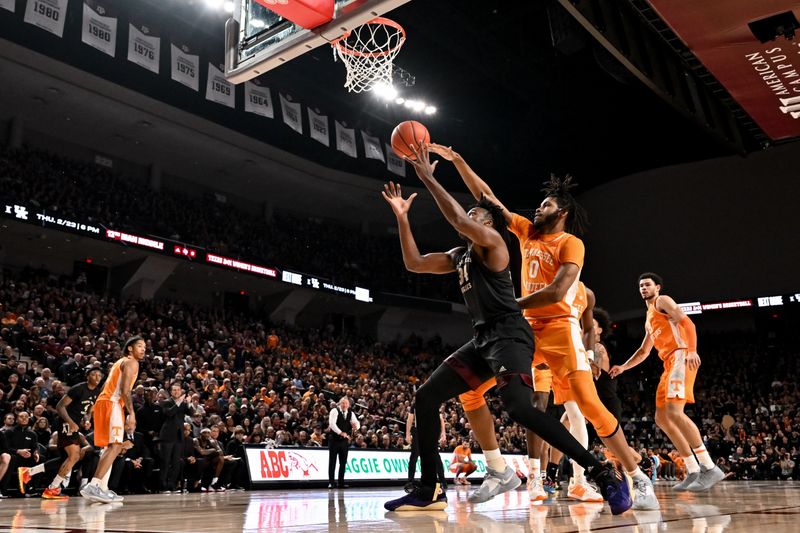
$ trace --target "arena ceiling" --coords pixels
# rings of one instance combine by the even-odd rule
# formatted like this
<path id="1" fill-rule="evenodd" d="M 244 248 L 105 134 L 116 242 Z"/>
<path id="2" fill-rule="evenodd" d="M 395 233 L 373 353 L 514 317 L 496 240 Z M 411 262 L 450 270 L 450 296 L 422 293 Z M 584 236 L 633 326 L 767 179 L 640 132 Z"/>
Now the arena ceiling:
<path id="1" fill-rule="evenodd" d="M 554 1 L 501 4 L 448 0 L 425 2 L 416 0 L 389 14 L 407 28 L 408 40 L 396 63 L 414 78 L 415 86 L 403 89 L 407 94 L 422 98 L 439 107 L 436 116 L 424 118 L 435 141 L 456 147 L 506 198 L 538 197 L 539 184 L 550 172 L 574 174 L 584 190 L 641 170 L 730 154 L 735 152 L 664 102 L 628 72 Z M 330 49 L 320 48 L 263 76 L 266 82 L 277 90 L 288 92 L 305 104 L 344 119 L 354 127 L 377 133 L 386 140 L 394 124 L 411 116 L 399 105 L 382 103 L 371 95 L 350 95 L 341 86 L 344 76 L 342 64 L 332 62 Z M 189 20 L 207 38 L 209 49 L 222 48 L 224 14 L 206 13 L 202 1 L 175 0 L 167 3 L 138 0 L 146 9 Z M 104 109 L 91 110 L 91 102 L 83 102 L 81 110 L 117 131 L 110 136 L 121 143 L 148 136 L 130 127 L 126 112 L 109 113 Z M 216 164 L 186 163 L 191 174 L 214 173 L 219 180 L 238 173 L 253 181 L 239 158 L 233 163 L 221 157 Z M 319 150 L 312 139 L 296 140 L 282 147 L 279 140 L 275 144 L 294 155 L 315 161 Z M 376 165 L 362 169 L 338 168 L 336 162 L 317 161 L 326 166 L 385 180 L 386 172 Z M 174 137 L 170 146 L 189 154 L 197 154 L 195 139 L 180 147 L 181 136 Z M 460 187 L 458 177 L 449 167 L 439 172 L 448 187 Z M 20 111 L 32 103 L 6 100 L 5 104 Z M 117 125 L 112 122 L 120 115 L 123 119 Z M 156 152 L 163 143 L 153 142 Z M 554 27 L 559 41 L 554 45 Z"/>

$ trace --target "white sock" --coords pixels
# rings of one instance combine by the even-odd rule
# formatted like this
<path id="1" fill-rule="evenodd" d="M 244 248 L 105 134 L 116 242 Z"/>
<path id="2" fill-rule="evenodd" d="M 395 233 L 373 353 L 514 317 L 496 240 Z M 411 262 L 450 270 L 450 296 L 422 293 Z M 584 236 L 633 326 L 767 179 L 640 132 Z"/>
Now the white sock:
<path id="1" fill-rule="evenodd" d="M 109 468 L 108 470 L 101 480 L 101 488 L 106 491 L 108 490 L 108 482 L 111 474 L 112 468 Z"/>
<path id="2" fill-rule="evenodd" d="M 56 475 L 53 480 L 50 484 L 48 488 L 53 489 L 59 488 L 61 484 L 64 480 L 64 478 L 59 475 Z"/>
<path id="3" fill-rule="evenodd" d="M 638 466 L 633 470 L 631 471 L 626 471 L 628 475 L 635 479 L 640 479 L 649 480 L 649 479 L 641 470 Z"/>
<path id="4" fill-rule="evenodd" d="M 488 466 L 494 470 L 499 472 L 503 472 L 506 467 L 506 463 L 499 449 L 495 449 L 491 450 L 484 450 L 484 455 Z"/>
<path id="5" fill-rule="evenodd" d="M 529 476 L 532 480 L 541 477 L 541 459 L 535 458 L 529 458 L 529 467 L 530 469 Z"/>
<path id="6" fill-rule="evenodd" d="M 89 484 L 100 487 L 102 487 L 103 480 L 101 478 L 93 477 L 90 482 Z"/>
<path id="7" fill-rule="evenodd" d="M 686 467 L 687 471 L 687 475 L 690 474 L 695 473 L 700 471 L 700 467 L 698 462 L 696 458 L 692 455 L 687 457 L 683 457 Z"/>
<path id="8" fill-rule="evenodd" d="M 216 477 L 212 478 L 211 485 L 213 485 L 217 484 L 218 480 L 218 479 L 219 478 Z"/>
<path id="9" fill-rule="evenodd" d="M 32 476 L 44 472 L 45 468 L 44 463 L 40 464 L 30 468 L 30 473 Z"/>
<path id="10" fill-rule="evenodd" d="M 707 469 L 714 469 L 715 465 L 708 452 L 705 446 L 701 444 L 699 447 L 693 449 L 699 463 L 701 465 Z"/>

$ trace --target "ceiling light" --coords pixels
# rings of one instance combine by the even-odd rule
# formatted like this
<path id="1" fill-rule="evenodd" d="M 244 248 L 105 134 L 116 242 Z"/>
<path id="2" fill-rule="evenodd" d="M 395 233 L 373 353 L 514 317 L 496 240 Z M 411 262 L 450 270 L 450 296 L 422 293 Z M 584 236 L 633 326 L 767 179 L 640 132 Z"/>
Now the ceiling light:
<path id="1" fill-rule="evenodd" d="M 398 97 L 395 101 L 396 104 L 400 105 L 404 103 L 405 101 L 405 99 L 401 97 Z"/>
<path id="2" fill-rule="evenodd" d="M 211 8 L 216 9 L 220 8 L 222 6 L 223 0 L 206 0 L 206 5 Z"/>
<path id="3" fill-rule="evenodd" d="M 406 108 L 413 108 L 416 103 L 416 101 L 409 99 L 407 100 L 405 100 L 404 104 Z"/>
<path id="4" fill-rule="evenodd" d="M 223 8 L 225 12 L 230 13 L 234 11 L 235 4 L 231 1 L 225 1 L 223 4 Z"/>
<path id="5" fill-rule="evenodd" d="M 429 105 L 425 107 L 424 112 L 429 115 L 435 114 L 437 110 L 435 106 L 434 106 Z"/>
<path id="6" fill-rule="evenodd" d="M 387 83 L 377 83 L 372 89 L 375 95 L 385 100 L 392 100 L 396 98 L 398 94 L 397 90 L 394 87 Z"/>
<path id="7" fill-rule="evenodd" d="M 415 111 L 422 111 L 426 106 L 425 102 L 419 101 L 415 101 L 412 107 Z"/>

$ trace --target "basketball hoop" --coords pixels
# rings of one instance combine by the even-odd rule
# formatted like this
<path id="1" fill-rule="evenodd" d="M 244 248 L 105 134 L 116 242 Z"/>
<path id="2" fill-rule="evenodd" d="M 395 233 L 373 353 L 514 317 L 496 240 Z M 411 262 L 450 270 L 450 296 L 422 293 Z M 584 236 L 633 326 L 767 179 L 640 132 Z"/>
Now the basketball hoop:
<path id="1" fill-rule="evenodd" d="M 359 93 L 371 90 L 376 84 L 383 83 L 392 86 L 392 78 L 393 60 L 401 48 L 405 40 L 405 31 L 398 23 L 386 18 L 378 17 L 346 33 L 331 43 L 334 55 L 334 59 L 339 58 L 344 62 L 347 73 L 344 86 L 350 91 Z"/>

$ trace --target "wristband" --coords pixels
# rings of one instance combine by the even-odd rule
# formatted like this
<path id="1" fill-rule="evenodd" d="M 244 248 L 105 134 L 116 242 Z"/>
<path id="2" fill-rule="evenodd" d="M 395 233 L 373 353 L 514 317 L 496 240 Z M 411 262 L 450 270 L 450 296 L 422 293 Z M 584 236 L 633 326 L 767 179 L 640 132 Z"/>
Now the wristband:
<path id="1" fill-rule="evenodd" d="M 593 362 L 595 358 L 595 354 L 593 350 L 586 350 L 587 357 L 590 362 Z"/>

